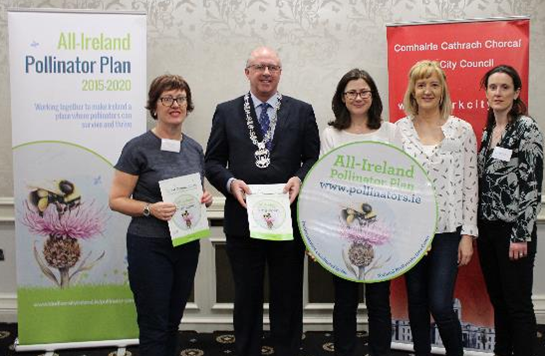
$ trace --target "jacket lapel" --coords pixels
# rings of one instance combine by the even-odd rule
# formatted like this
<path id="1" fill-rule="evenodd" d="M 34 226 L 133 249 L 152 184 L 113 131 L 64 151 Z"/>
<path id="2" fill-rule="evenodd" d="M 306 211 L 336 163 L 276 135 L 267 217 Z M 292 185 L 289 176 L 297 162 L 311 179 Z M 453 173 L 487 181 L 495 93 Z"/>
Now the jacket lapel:
<path id="1" fill-rule="evenodd" d="M 282 133 L 287 124 L 289 118 L 289 114 L 291 107 L 290 98 L 283 96 L 281 102 L 280 108 L 277 114 L 277 121 L 273 139 L 273 145 L 272 149 L 274 150 L 280 139 L 281 139 Z"/>

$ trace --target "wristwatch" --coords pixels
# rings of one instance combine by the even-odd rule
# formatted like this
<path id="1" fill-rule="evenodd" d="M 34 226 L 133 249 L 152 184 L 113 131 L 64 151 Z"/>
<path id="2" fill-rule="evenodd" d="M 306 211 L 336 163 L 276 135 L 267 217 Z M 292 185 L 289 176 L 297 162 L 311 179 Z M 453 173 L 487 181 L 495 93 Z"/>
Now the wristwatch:
<path id="1" fill-rule="evenodd" d="M 143 216 L 145 217 L 149 217 L 151 214 L 150 204 L 146 204 L 143 210 Z"/>

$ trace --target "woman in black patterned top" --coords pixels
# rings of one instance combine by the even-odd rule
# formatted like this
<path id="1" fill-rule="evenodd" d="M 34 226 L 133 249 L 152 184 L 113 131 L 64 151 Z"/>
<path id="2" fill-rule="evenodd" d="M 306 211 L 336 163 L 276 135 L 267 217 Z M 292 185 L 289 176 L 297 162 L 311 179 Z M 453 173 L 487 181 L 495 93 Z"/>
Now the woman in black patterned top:
<path id="1" fill-rule="evenodd" d="M 521 80 L 515 69 L 506 65 L 500 65 L 487 72 L 482 79 L 481 85 L 485 90 L 489 106 L 487 123 L 478 158 L 480 183 L 479 228 L 478 250 L 481 264 L 491 302 L 494 308 L 495 332 L 495 354 L 499 356 L 532 356 L 536 333 L 536 321 L 532 301 L 533 270 L 536 251 L 536 219 L 540 209 L 543 168 L 543 137 L 535 121 L 527 115 L 527 108 L 520 98 Z"/>

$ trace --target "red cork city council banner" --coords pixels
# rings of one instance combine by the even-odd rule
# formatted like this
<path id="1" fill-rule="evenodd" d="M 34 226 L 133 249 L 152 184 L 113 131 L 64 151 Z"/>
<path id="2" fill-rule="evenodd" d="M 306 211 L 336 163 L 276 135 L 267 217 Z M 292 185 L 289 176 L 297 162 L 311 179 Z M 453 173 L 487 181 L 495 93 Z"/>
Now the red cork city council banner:
<path id="1" fill-rule="evenodd" d="M 480 79 L 491 68 L 501 64 L 510 64 L 520 73 L 523 83 L 521 97 L 528 103 L 529 43 L 529 19 L 519 17 L 515 18 L 470 21 L 454 21 L 446 23 L 427 23 L 392 25 L 387 27 L 389 87 L 389 103 L 390 121 L 394 122 L 405 116 L 403 108 L 403 99 L 408 81 L 408 72 L 417 61 L 426 59 L 438 61 L 446 74 L 453 105 L 453 114 L 471 123 L 479 141 L 486 121 L 487 103 L 484 92 L 480 87 Z M 469 266 L 460 268 L 456 288 L 454 306 L 461 320 L 466 355 L 492 355 L 495 337 L 493 325 L 493 314 L 478 260 L 476 251 Z M 393 347 L 412 350 L 411 334 L 408 320 L 407 303 L 404 278 L 397 278 L 392 285 Z M 443 345 L 436 327 L 433 323 L 432 336 L 434 351 L 444 353 Z"/>
<path id="2" fill-rule="evenodd" d="M 527 103 L 528 95 L 529 41 L 529 19 L 517 18 L 479 21 L 397 25 L 387 26 L 389 91 L 389 105 L 390 121 L 396 121 L 405 116 L 403 108 L 403 98 L 407 86 L 409 69 L 418 61 L 426 59 L 438 61 L 446 74 L 453 105 L 453 114 L 471 123 L 479 140 L 485 124 L 487 105 L 484 91 L 480 89 L 480 78 L 492 67 L 502 64 L 508 64 L 514 67 L 521 76 L 523 84 L 521 98 Z"/>

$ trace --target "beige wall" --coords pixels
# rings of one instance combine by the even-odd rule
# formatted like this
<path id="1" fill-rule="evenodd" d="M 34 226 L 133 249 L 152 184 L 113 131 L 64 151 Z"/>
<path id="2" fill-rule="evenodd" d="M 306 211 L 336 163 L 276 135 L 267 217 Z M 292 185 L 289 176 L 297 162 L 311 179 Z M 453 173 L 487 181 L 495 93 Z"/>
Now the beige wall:
<path id="1" fill-rule="evenodd" d="M 331 117 L 330 100 L 338 79 L 349 69 L 357 66 L 368 70 L 376 80 L 384 100 L 388 97 L 387 80 L 386 23 L 522 15 L 531 15 L 531 46 L 530 111 L 545 130 L 545 86 L 541 80 L 545 75 L 545 0 L 282 0 L 167 0 L 155 1 L 131 0 L 1 0 L 0 8 L 0 248 L 5 249 L 7 260 L 0 263 L 0 317 L 3 310 L 14 310 L 15 278 L 13 215 L 12 197 L 13 193 L 11 135 L 11 121 L 17 119 L 16 111 L 12 113 L 10 107 L 9 80 L 18 80 L 9 76 L 8 57 L 7 8 L 20 8 L 92 9 L 102 11 L 145 11 L 148 15 L 148 79 L 166 72 L 181 74 L 186 77 L 193 91 L 196 108 L 185 124 L 185 132 L 205 146 L 211 124 L 211 118 L 216 104 L 242 94 L 248 87 L 243 71 L 247 55 L 252 48 L 264 44 L 277 48 L 283 61 L 283 71 L 280 91 L 311 103 L 315 108 L 321 130 Z M 545 282 L 536 277 L 536 296 L 543 323 L 545 317 Z M 537 266 L 545 264 L 545 247 L 541 243 Z M 201 267 L 213 269 L 212 262 L 201 258 Z M 545 236 L 545 225 L 540 227 L 541 237 Z"/>
<path id="2" fill-rule="evenodd" d="M 185 131 L 205 146 L 209 132 L 215 104 L 242 94 L 248 87 L 243 71 L 246 57 L 250 50 L 261 43 L 278 48 L 283 62 L 283 72 L 280 90 L 313 104 L 321 129 L 331 117 L 330 102 L 337 80 L 349 69 L 358 66 L 368 70 L 375 78 L 384 99 L 387 99 L 387 60 L 385 24 L 395 22 L 438 20 L 458 18 L 476 18 L 515 15 L 531 15 L 531 59 L 530 110 L 545 128 L 545 100 L 545 85 L 540 85 L 539 79 L 545 76 L 545 1 L 541 0 L 355 0 L 251 0 L 155 1 L 133 0 L 4 0 L 0 5 L 0 128 L 0 197 L 11 197 L 13 193 L 11 145 L 11 120 L 18 119 L 10 109 L 8 54 L 7 43 L 7 8 L 37 8 L 41 7 L 93 9 L 103 11 L 128 10 L 146 11 L 148 15 L 148 79 L 166 72 L 181 74 L 186 77 L 194 92 L 196 108 L 185 125 Z"/>

